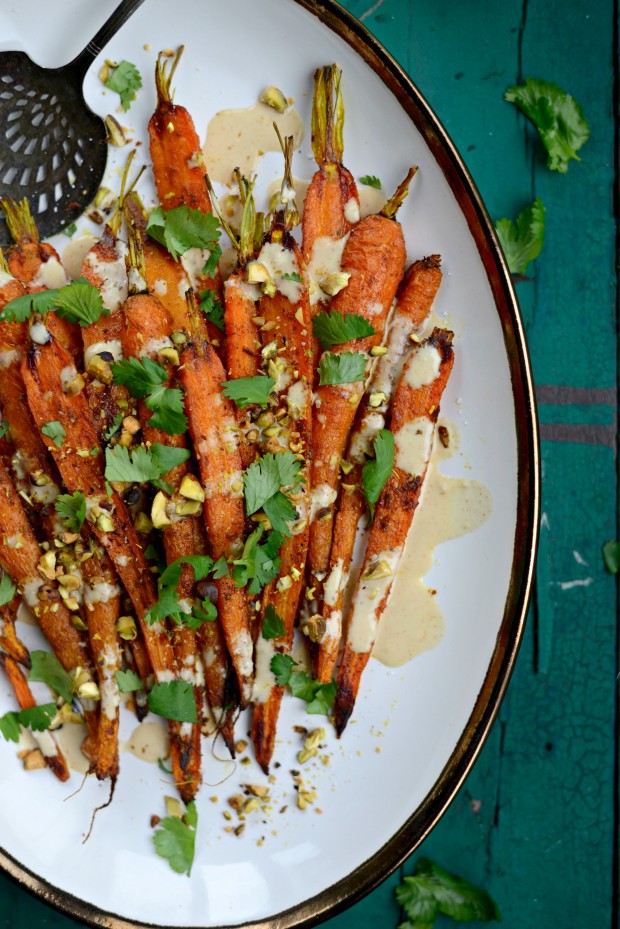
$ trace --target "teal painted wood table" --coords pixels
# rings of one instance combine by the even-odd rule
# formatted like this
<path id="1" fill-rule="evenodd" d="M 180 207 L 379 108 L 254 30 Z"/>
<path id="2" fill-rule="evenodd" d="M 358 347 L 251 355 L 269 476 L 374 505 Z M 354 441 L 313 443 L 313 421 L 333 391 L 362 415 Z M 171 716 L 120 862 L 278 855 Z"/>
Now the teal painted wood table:
<path id="1" fill-rule="evenodd" d="M 448 812 L 411 860 L 360 903 L 324 924 L 331 929 L 395 929 L 401 917 L 392 890 L 421 853 L 490 890 L 509 929 L 618 927 L 617 779 L 617 587 L 601 562 L 601 543 L 617 537 L 617 202 L 617 4 L 612 0 L 510 0 L 428 3 L 417 0 L 347 0 L 345 6 L 384 43 L 429 100 L 462 154 L 493 218 L 512 216 L 539 195 L 547 207 L 544 251 L 516 287 L 528 335 L 539 404 L 543 472 L 542 531 L 535 590 L 524 641 L 503 707 L 481 755 Z M 502 97 L 506 87 L 532 75 L 557 82 L 582 103 L 592 135 L 566 176 L 548 171 L 535 131 Z M 79 925 L 35 900 L 0 875 L 0 929 L 37 926 L 70 929 Z"/>

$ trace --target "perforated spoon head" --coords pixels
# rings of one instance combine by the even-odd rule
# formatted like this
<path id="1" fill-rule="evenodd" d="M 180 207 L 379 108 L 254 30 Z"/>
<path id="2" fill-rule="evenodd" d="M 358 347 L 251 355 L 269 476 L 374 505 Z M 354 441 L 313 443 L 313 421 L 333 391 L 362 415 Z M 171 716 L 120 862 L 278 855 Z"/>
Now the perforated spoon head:
<path id="1" fill-rule="evenodd" d="M 0 51 L 0 197 L 22 200 L 25 196 L 41 237 L 48 237 L 72 224 L 94 199 L 104 174 L 107 160 L 107 131 L 104 121 L 87 106 L 82 89 L 84 78 L 93 60 L 144 0 L 121 0 L 118 6 L 81 53 L 71 62 L 60 68 L 42 68 L 22 51 Z M 0 245 L 7 246 L 11 241 L 4 219 L 0 217 Z"/>
<path id="2" fill-rule="evenodd" d="M 1 52 L 0 60 L 0 196 L 17 200 L 27 198 L 40 235 L 45 238 L 69 226 L 91 203 L 101 183 L 107 160 L 107 133 L 104 121 L 86 106 L 81 89 L 81 83 L 76 84 L 73 72 L 66 68 L 48 69 L 38 66 L 24 52 Z M 4 225 L 0 232 L 2 245 L 11 241 Z"/>

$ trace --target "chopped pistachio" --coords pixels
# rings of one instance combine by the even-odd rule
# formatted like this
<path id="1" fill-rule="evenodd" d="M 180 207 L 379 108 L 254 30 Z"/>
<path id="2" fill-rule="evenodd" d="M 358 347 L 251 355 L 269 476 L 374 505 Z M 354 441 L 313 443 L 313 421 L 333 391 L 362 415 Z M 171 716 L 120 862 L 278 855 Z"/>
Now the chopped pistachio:
<path id="1" fill-rule="evenodd" d="M 370 351 L 371 356 L 375 357 L 379 357 L 385 355 L 388 351 L 387 347 L 383 346 L 373 346 Z"/>
<path id="2" fill-rule="evenodd" d="M 354 464 L 346 460 L 342 459 L 340 463 L 340 467 L 343 473 L 347 476 L 353 470 Z"/>
<path id="3" fill-rule="evenodd" d="M 165 800 L 167 815 L 175 818 L 182 819 L 183 817 L 183 810 L 180 801 L 176 798 L 168 796 L 165 796 Z"/>
<path id="4" fill-rule="evenodd" d="M 382 391 L 378 391 L 378 392 L 370 394 L 368 402 L 370 407 L 375 408 L 379 407 L 386 402 L 388 398 L 386 393 Z"/>
<path id="5" fill-rule="evenodd" d="M 204 490 L 198 481 L 194 476 L 188 474 L 184 476 L 179 487 L 179 494 L 184 497 L 190 500 L 203 502 L 205 499 L 205 494 Z"/>
<path id="6" fill-rule="evenodd" d="M 123 419 L 122 424 L 123 430 L 133 435 L 134 435 L 140 430 L 141 426 L 139 421 L 136 417 L 132 416 L 128 416 Z"/>
<path id="7" fill-rule="evenodd" d="M 138 533 L 147 534 L 153 529 L 153 524 L 149 516 L 145 512 L 140 512 L 135 519 L 134 527 Z"/>
<path id="8" fill-rule="evenodd" d="M 56 575 L 55 568 L 56 570 L 56 552 L 52 551 L 47 551 L 39 560 L 39 565 L 38 563 L 39 572 L 45 577 L 49 579 L 54 579 Z"/>
<path id="9" fill-rule="evenodd" d="M 291 529 L 293 535 L 300 534 L 304 529 L 307 523 L 307 519 L 302 519 L 293 524 L 292 531 Z"/>
<path id="10" fill-rule="evenodd" d="M 252 797 L 245 801 L 243 808 L 243 813 L 248 814 L 260 808 L 260 799 L 257 797 Z"/>
<path id="11" fill-rule="evenodd" d="M 280 113 L 284 113 L 289 108 L 289 103 L 282 91 L 273 85 L 269 85 L 260 95 L 260 101 Z"/>
<path id="12" fill-rule="evenodd" d="M 248 263 L 246 269 L 247 279 L 248 283 L 257 283 L 262 284 L 272 279 L 269 271 L 265 265 L 255 260 Z"/>
<path id="13" fill-rule="evenodd" d="M 347 286 L 351 275 L 349 272 L 333 272 L 323 277 L 320 281 L 321 289 L 326 293 L 332 296 L 337 294 Z"/>
<path id="14" fill-rule="evenodd" d="M 115 626 L 119 636 L 126 641 L 133 641 L 137 636 L 137 629 L 135 621 L 133 617 L 128 615 L 120 616 L 116 622 Z"/>
<path id="15" fill-rule="evenodd" d="M 114 531 L 114 524 L 111 518 L 107 514 L 103 514 L 97 518 L 96 526 L 99 530 L 106 533 Z"/>
<path id="16" fill-rule="evenodd" d="M 323 640 L 326 630 L 326 620 L 321 614 L 314 614 L 307 619 L 301 626 L 302 631 L 312 642 L 319 643 Z"/>
<path id="17" fill-rule="evenodd" d="M 172 347 L 167 347 L 160 349 L 157 353 L 157 355 L 160 360 L 164 360 L 169 362 L 173 365 L 178 366 L 180 363 L 179 355 L 177 349 Z"/>
<path id="18" fill-rule="evenodd" d="M 187 337 L 185 333 L 181 331 L 174 331 L 171 335 L 172 342 L 176 345 L 184 345 L 187 341 Z"/>
<path id="19" fill-rule="evenodd" d="M 110 67 L 106 61 L 99 71 L 99 77 L 100 81 L 104 84 L 106 83 L 110 76 Z"/>
<path id="20" fill-rule="evenodd" d="M 198 514 L 202 510 L 202 505 L 200 501 L 192 500 L 186 500 L 184 501 L 180 501 L 175 504 L 175 513 L 179 516 L 193 516 Z"/>
<path id="21" fill-rule="evenodd" d="M 362 576 L 362 580 L 373 580 L 392 576 L 393 572 L 388 562 L 383 559 L 379 559 L 371 562 Z"/>
<path id="22" fill-rule="evenodd" d="M 43 769 L 46 765 L 41 749 L 37 748 L 28 752 L 23 758 L 23 766 L 26 771 Z"/>
<path id="23" fill-rule="evenodd" d="M 264 362 L 276 357 L 278 353 L 278 347 L 276 341 L 272 341 L 262 348 L 261 353 L 262 358 Z"/>
<path id="24" fill-rule="evenodd" d="M 288 574 L 279 578 L 276 585 L 277 590 L 281 592 L 290 589 L 292 586 L 292 579 Z"/>
<path id="25" fill-rule="evenodd" d="M 71 591 L 79 589 L 81 585 L 81 579 L 75 575 L 69 573 L 63 575 L 58 578 L 58 584 L 67 590 Z"/>
<path id="26" fill-rule="evenodd" d="M 105 210 L 113 207 L 116 202 L 117 198 L 114 192 L 109 188 L 103 186 L 98 189 L 93 202 L 96 208 Z"/>
<path id="27" fill-rule="evenodd" d="M 73 627 L 79 631 L 83 632 L 88 631 L 88 627 L 77 612 L 73 612 L 71 616 L 71 622 Z M 68 601 L 66 601 L 65 604 L 66 605 Z"/>
<path id="28" fill-rule="evenodd" d="M 93 355 L 88 362 L 86 369 L 89 374 L 100 381 L 104 384 L 111 384 L 113 377 L 110 363 L 101 358 L 99 355 Z"/>
<path id="29" fill-rule="evenodd" d="M 171 525 L 171 522 L 167 515 L 166 511 L 168 500 L 162 491 L 159 491 L 154 498 L 151 511 L 151 518 L 153 526 L 158 529 L 164 528 Z"/>
<path id="30" fill-rule="evenodd" d="M 301 573 L 297 567 L 293 566 L 292 565 L 290 572 L 291 576 L 294 581 L 298 581 L 301 576 Z"/>
<path id="31" fill-rule="evenodd" d="M 76 373 L 75 377 L 63 387 L 64 393 L 69 396 L 77 396 L 81 392 L 85 385 L 84 379 L 80 373 Z"/>
<path id="32" fill-rule="evenodd" d="M 77 687 L 77 696 L 82 699 L 87 699 L 96 700 L 100 699 L 100 695 L 98 685 L 93 681 L 89 681 L 82 684 Z"/>
<path id="33" fill-rule="evenodd" d="M 106 115 L 104 120 L 108 134 L 107 141 L 114 146 L 121 147 L 127 143 L 123 129 L 119 122 L 111 115 Z"/>

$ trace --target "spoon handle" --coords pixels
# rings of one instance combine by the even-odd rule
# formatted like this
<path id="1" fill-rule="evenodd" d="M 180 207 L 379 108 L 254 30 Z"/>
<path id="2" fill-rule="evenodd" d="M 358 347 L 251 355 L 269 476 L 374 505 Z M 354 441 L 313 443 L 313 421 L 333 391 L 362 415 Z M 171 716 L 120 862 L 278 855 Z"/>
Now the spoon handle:
<path id="1" fill-rule="evenodd" d="M 67 71 L 71 70 L 77 79 L 83 80 L 91 64 L 101 51 L 126 21 L 138 8 L 145 0 L 122 0 L 114 11 L 83 50 L 69 63 L 65 67 Z"/>

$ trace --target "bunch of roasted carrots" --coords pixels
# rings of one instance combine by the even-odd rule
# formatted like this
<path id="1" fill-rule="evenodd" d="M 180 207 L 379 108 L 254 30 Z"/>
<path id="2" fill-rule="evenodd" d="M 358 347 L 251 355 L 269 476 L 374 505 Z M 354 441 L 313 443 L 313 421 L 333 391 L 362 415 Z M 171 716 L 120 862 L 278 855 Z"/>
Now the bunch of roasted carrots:
<path id="1" fill-rule="evenodd" d="M 339 736 L 349 719 L 422 489 L 442 394 L 453 363 L 452 333 L 441 329 L 419 338 L 441 280 L 438 255 L 406 265 L 405 239 L 396 215 L 415 172 L 413 168 L 380 213 L 361 218 L 355 179 L 342 163 L 344 110 L 337 66 L 320 68 L 315 76 L 311 140 L 318 166 L 305 198 L 299 246 L 292 233 L 298 219 L 291 174 L 292 140 L 282 140 L 286 177 L 267 231 L 253 204 L 252 181 L 237 177 L 243 210 L 240 230 L 227 229 L 238 253 L 238 267 L 223 284 L 217 264 L 219 225 L 197 133 L 188 111 L 172 102 L 171 82 L 178 59 L 160 55 L 156 68 L 157 108 L 149 124 L 150 151 L 160 208 L 148 216 L 135 192 L 123 190 L 117 208 L 83 262 L 80 282 L 71 284 L 54 249 L 39 239 L 26 204 L 1 203 L 15 243 L 0 264 L 0 659 L 22 711 L 35 706 L 27 677 L 32 658 L 15 631 L 21 601 L 31 609 L 72 687 L 70 698 L 56 697 L 57 710 L 47 731 L 35 732 L 45 762 L 61 780 L 69 773 L 53 731 L 80 708 L 89 732 L 82 748 L 99 779 L 117 778 L 120 694 L 130 692 L 139 719 L 150 709 L 168 719 L 173 775 L 183 799 L 191 800 L 201 783 L 201 732 L 218 730 L 232 754 L 237 710 L 252 706 L 252 733 L 257 761 L 267 772 L 274 750 L 278 714 L 285 687 L 332 714 Z M 363 530 L 367 541 L 348 612 L 344 607 L 356 539 Z M 307 644 L 310 673 L 300 670 L 291 656 L 296 626 Z"/>

